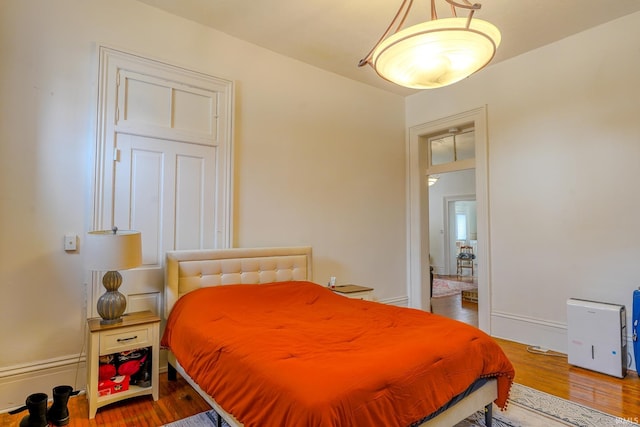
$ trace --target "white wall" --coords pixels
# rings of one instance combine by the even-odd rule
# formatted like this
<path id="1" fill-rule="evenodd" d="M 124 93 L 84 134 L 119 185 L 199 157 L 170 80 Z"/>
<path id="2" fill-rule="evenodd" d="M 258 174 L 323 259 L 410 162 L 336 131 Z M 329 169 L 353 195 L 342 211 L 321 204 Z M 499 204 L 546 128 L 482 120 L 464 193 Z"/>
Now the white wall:
<path id="1" fill-rule="evenodd" d="M 0 293 L 0 409 L 22 405 L 28 393 L 49 392 L 52 386 L 63 383 L 84 387 L 84 373 L 81 362 L 84 343 L 86 273 L 83 268 L 82 237 L 91 224 L 92 177 L 97 95 L 97 47 L 100 43 L 236 81 L 234 224 L 235 246 L 313 245 L 315 280 L 322 283 L 335 274 L 340 282 L 354 282 L 376 287 L 376 297 L 391 301 L 406 300 L 404 102 L 401 97 L 363 85 L 289 59 L 132 0 L 87 1 L 83 0 L 3 0 L 0 4 L 0 114 Z M 63 235 L 69 231 L 81 235 L 79 252 L 67 254 L 63 250 Z"/>
<path id="2" fill-rule="evenodd" d="M 456 85 L 410 96 L 406 101 L 408 127 L 478 107 L 488 105 L 489 160 L 491 331 L 498 336 L 566 351 L 566 298 L 573 297 L 626 305 L 630 315 L 633 290 L 640 286 L 637 267 L 640 254 L 638 220 L 640 209 L 637 185 L 640 180 L 640 49 L 640 13 L 636 13 L 493 66 Z"/>

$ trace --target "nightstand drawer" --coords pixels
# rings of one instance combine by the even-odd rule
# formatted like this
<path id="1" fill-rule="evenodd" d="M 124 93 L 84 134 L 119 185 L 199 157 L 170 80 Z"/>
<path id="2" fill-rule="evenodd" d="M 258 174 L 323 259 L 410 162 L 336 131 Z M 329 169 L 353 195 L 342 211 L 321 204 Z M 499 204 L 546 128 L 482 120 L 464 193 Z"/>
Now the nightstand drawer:
<path id="1" fill-rule="evenodd" d="M 113 332 L 103 332 L 100 341 L 100 348 L 99 352 L 101 355 L 110 354 L 135 348 L 151 346 L 152 344 L 152 326 L 145 326 L 143 327 L 134 327 L 123 329 L 114 330 Z"/>

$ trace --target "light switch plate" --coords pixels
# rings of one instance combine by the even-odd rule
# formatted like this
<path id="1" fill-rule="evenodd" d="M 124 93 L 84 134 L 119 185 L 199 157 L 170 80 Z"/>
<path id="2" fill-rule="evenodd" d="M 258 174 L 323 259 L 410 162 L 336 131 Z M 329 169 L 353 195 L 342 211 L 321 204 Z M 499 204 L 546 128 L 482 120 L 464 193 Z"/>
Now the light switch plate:
<path id="1" fill-rule="evenodd" d="M 77 248 L 77 235 L 73 234 L 68 234 L 64 236 L 64 250 L 67 251 L 75 251 Z"/>

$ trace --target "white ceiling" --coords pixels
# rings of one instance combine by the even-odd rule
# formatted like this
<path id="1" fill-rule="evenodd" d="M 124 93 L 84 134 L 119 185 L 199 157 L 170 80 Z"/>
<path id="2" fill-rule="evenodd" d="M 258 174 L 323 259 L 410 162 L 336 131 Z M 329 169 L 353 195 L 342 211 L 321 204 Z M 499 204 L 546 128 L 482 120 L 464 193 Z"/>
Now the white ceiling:
<path id="1" fill-rule="evenodd" d="M 401 0 L 137 0 L 213 28 L 235 37 L 343 76 L 402 95 L 407 95 L 415 92 L 380 79 L 370 66 L 357 68 L 358 61 L 366 55 L 387 27 L 400 5 Z M 584 30 L 640 10 L 640 0 L 481 0 L 482 8 L 476 12 L 475 17 L 491 22 L 501 30 L 502 42 L 492 64 L 561 39 Z M 415 0 L 408 24 L 430 19 L 429 0 Z M 452 16 L 445 0 L 436 0 L 439 18 Z M 458 16 L 466 16 L 465 12 L 459 8 Z"/>

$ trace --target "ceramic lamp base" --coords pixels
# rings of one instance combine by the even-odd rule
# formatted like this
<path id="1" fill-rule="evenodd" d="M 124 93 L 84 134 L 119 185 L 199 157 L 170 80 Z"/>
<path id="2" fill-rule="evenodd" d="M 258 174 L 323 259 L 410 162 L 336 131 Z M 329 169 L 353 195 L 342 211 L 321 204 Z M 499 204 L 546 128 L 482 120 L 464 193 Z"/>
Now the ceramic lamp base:
<path id="1" fill-rule="evenodd" d="M 126 309 L 126 297 L 118 291 L 118 289 L 122 282 L 122 277 L 118 271 L 110 271 L 105 273 L 102 280 L 103 285 L 107 291 L 98 299 L 97 306 L 98 313 L 102 319 L 101 324 L 114 324 L 122 321 L 122 316 Z"/>

